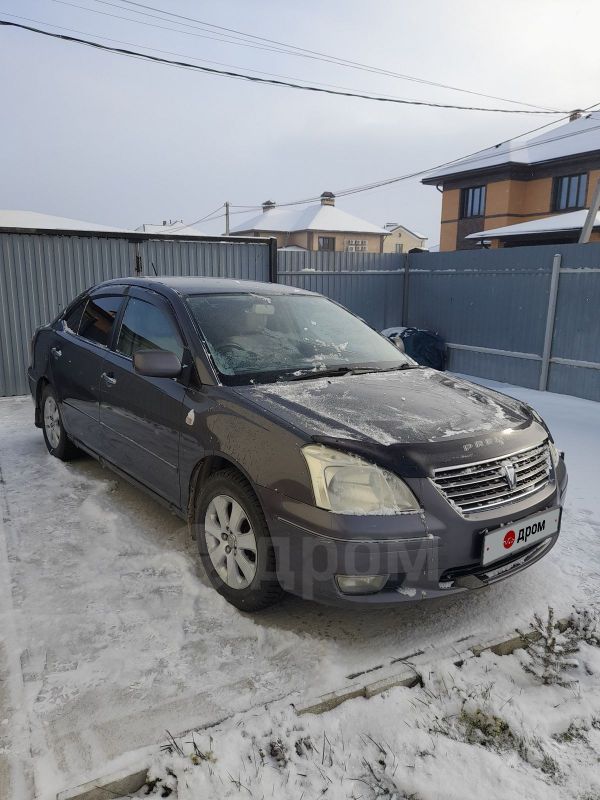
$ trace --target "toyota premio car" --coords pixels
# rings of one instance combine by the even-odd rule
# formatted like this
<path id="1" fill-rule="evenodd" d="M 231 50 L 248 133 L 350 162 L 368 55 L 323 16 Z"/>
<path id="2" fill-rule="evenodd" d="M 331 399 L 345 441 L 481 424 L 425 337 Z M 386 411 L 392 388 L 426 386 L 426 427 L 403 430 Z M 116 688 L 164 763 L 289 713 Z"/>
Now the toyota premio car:
<path id="1" fill-rule="evenodd" d="M 211 278 L 124 278 L 100 284 L 77 298 L 54 322 L 38 329 L 33 340 L 29 379 L 36 417 L 50 454 L 66 461 L 84 450 L 187 519 L 207 574 L 215 589 L 240 610 L 258 610 L 276 601 L 284 590 L 330 604 L 388 604 L 450 595 L 482 587 L 521 571 L 545 555 L 558 539 L 567 478 L 564 460 L 542 418 L 526 404 L 470 382 L 420 366 L 350 312 L 322 296 L 287 286 Z"/>

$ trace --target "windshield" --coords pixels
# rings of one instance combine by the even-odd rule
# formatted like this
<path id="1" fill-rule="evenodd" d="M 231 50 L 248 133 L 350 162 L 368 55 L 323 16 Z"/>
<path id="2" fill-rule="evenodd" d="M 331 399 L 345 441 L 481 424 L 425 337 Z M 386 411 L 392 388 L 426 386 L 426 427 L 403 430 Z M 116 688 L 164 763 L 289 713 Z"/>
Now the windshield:
<path id="1" fill-rule="evenodd" d="M 269 295 L 229 293 L 189 296 L 187 302 L 206 342 L 211 355 L 224 383 L 237 384 L 312 377 L 330 370 L 346 371 L 354 368 L 389 369 L 415 364 L 391 343 L 349 312 L 324 297 L 298 294 Z"/>

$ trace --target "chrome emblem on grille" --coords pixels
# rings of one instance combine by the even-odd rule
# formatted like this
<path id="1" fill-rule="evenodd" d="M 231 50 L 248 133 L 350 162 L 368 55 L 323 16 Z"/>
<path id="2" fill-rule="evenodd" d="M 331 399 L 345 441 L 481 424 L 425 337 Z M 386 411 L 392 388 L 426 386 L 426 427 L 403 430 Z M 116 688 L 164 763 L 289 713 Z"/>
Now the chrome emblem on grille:
<path id="1" fill-rule="evenodd" d="M 503 477 L 506 479 L 508 485 L 511 490 L 515 488 L 516 484 L 516 473 L 515 466 L 509 461 L 505 461 L 500 464 Z"/>

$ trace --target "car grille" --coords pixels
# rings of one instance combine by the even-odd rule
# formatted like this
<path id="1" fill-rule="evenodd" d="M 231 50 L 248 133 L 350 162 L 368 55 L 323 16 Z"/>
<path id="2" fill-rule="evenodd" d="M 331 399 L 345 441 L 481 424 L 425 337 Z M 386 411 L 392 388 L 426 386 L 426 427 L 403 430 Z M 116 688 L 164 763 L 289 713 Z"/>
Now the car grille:
<path id="1" fill-rule="evenodd" d="M 549 483 L 551 471 L 551 462 L 548 443 L 543 444 L 530 449 L 503 457 L 461 466 L 442 468 L 434 470 L 433 483 L 451 504 L 455 505 L 462 514 L 473 513 L 514 501 L 539 491 Z"/>

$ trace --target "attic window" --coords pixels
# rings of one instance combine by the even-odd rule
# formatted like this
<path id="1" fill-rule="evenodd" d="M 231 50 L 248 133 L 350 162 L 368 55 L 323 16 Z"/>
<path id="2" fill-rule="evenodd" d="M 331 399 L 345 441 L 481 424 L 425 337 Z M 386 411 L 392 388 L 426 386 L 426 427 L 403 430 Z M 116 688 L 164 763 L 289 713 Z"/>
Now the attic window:
<path id="1" fill-rule="evenodd" d="M 478 186 L 462 189 L 461 198 L 461 218 L 479 217 L 484 215 L 486 190 L 486 186 Z"/>
<path id="2" fill-rule="evenodd" d="M 586 204 L 587 184 L 587 173 L 565 176 L 558 177 L 554 179 L 553 201 L 553 210 L 559 211 L 585 208 Z"/>

